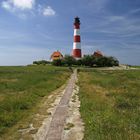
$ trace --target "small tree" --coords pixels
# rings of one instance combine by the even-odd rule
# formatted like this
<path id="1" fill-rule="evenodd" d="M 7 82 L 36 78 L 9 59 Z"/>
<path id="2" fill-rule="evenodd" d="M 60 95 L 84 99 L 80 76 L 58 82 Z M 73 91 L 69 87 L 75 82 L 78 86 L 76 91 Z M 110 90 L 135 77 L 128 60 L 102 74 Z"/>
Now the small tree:
<path id="1" fill-rule="evenodd" d="M 118 58 L 112 57 L 111 56 L 112 60 L 112 65 L 115 66 L 119 66 L 119 61 L 116 59 Z"/>
<path id="2" fill-rule="evenodd" d="M 82 66 L 83 64 L 83 63 L 82 59 L 79 59 L 78 61 L 77 59 L 75 65 Z"/>
<path id="3" fill-rule="evenodd" d="M 97 66 L 102 67 L 107 67 L 118 66 L 119 65 L 119 61 L 113 57 L 110 57 L 105 56 L 97 58 L 96 63 Z"/>
<path id="4" fill-rule="evenodd" d="M 53 60 L 52 64 L 55 66 L 62 66 L 62 60 L 60 59 L 56 59 L 58 60 Z"/>
<path id="5" fill-rule="evenodd" d="M 67 66 L 71 66 L 76 64 L 76 61 L 72 56 L 66 55 L 63 60 L 63 64 Z"/>
<path id="6" fill-rule="evenodd" d="M 94 60 L 93 56 L 89 55 L 85 55 L 82 59 L 82 63 L 83 65 L 93 67 L 94 61 Z"/>
<path id="7" fill-rule="evenodd" d="M 38 61 L 33 61 L 33 64 L 38 65 Z"/>

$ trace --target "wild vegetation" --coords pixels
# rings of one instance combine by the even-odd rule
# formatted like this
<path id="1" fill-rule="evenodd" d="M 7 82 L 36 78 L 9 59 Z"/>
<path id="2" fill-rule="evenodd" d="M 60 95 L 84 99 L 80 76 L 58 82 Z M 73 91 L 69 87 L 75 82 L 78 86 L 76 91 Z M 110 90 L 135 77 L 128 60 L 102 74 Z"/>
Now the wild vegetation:
<path id="1" fill-rule="evenodd" d="M 41 60 L 37 61 L 33 61 L 33 64 L 36 65 L 45 65 L 50 64 L 50 62 L 46 60 Z"/>
<path id="2" fill-rule="evenodd" d="M 135 66 L 128 65 L 133 68 L 140 68 L 140 66 L 135 65 Z"/>
<path id="3" fill-rule="evenodd" d="M 99 140 L 136 140 L 140 139 L 140 83 L 140 70 L 134 70 L 124 71 L 126 70 L 118 71 L 105 71 L 93 70 L 87 71 L 83 70 L 79 72 L 79 80 L 80 92 L 79 94 L 81 102 L 81 106 L 80 109 L 82 117 L 85 123 L 85 135 L 84 140 L 94 140 L 92 139 Z"/>
<path id="4" fill-rule="evenodd" d="M 15 125 L 24 118 L 28 117 L 32 112 L 32 109 L 36 107 L 36 106 L 41 100 L 44 96 L 48 96 L 51 92 L 52 91 L 58 88 L 65 83 L 68 78 L 70 74 L 70 71 L 66 68 L 50 66 L 27 66 L 25 67 L 0 67 L 0 137 L 4 134 L 6 134 L 11 127 Z"/>
<path id="5" fill-rule="evenodd" d="M 66 55 L 63 59 L 54 60 L 52 63 L 53 65 L 58 66 L 81 66 L 96 67 L 108 67 L 117 66 L 119 65 L 119 61 L 116 58 L 112 57 L 103 56 L 97 57 L 90 55 L 86 55 L 82 58 L 79 60 L 74 59 L 72 56 L 70 56 Z"/>

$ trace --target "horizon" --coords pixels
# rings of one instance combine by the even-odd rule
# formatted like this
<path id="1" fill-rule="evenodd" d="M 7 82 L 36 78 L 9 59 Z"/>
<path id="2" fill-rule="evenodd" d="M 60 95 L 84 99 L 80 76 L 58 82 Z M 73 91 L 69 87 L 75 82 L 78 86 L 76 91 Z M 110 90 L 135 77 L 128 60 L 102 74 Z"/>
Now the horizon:
<path id="1" fill-rule="evenodd" d="M 77 15 L 80 19 L 81 23 L 81 40 L 82 54 L 93 54 L 95 50 L 100 50 L 104 55 L 109 56 L 113 56 L 117 58 L 121 64 L 140 65 L 140 0 L 128 0 L 124 1 L 120 0 L 81 0 L 73 1 L 75 0 L 68 1 L 62 0 L 61 3 L 57 1 L 45 0 L 40 1 L 38 0 L 1 0 L 0 5 L 0 18 L 1 16 L 0 25 L 0 66 L 21 66 L 30 64 L 34 61 L 39 60 L 49 60 L 50 56 L 54 51 L 58 50 L 63 54 L 71 54 L 73 47 L 73 34 L 74 30 L 73 27 L 74 19 Z"/>

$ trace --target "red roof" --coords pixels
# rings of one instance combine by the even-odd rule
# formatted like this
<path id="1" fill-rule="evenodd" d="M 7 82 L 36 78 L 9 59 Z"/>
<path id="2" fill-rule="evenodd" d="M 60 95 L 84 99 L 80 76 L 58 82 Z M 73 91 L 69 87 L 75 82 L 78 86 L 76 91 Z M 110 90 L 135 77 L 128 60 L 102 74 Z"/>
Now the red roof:
<path id="1" fill-rule="evenodd" d="M 53 55 L 52 53 L 51 58 L 54 57 L 63 57 L 63 55 L 58 51 L 54 52 L 53 51 Z"/>
<path id="2" fill-rule="evenodd" d="M 93 56 L 103 56 L 102 52 L 98 50 L 94 52 Z"/>

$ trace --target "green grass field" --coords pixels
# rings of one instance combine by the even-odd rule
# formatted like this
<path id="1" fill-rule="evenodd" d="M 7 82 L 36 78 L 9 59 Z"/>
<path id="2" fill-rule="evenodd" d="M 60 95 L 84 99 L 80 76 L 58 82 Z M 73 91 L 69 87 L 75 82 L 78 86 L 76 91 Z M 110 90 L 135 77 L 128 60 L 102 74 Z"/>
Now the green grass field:
<path id="1" fill-rule="evenodd" d="M 130 66 L 133 68 L 140 68 L 140 66 Z"/>
<path id="2" fill-rule="evenodd" d="M 23 67 L 0 67 L 0 136 L 8 132 L 9 128 L 13 127 L 15 125 L 24 118 L 29 117 L 31 109 L 36 107 L 36 106 L 41 100 L 44 96 L 48 96 L 51 92 L 64 84 L 70 75 L 70 72 L 68 68 L 63 68 L 51 66 L 27 66 Z"/>
<path id="3" fill-rule="evenodd" d="M 82 117 L 85 123 L 85 135 L 84 140 L 140 140 L 140 70 L 134 70 L 126 71 L 122 70 L 118 71 L 104 71 L 94 70 L 87 72 L 83 70 L 79 72 L 79 80 L 80 92 L 79 94 L 81 102 L 81 106 L 80 109 Z"/>

